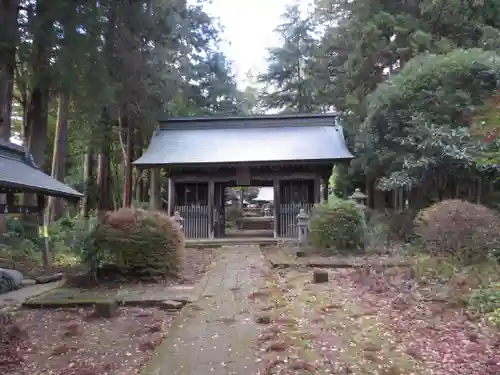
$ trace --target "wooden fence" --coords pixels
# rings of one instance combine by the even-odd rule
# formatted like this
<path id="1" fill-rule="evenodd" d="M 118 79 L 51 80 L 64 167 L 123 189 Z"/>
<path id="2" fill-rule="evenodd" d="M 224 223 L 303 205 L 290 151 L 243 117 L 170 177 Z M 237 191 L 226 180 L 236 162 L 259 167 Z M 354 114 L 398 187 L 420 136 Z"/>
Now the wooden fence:
<path id="1" fill-rule="evenodd" d="M 310 215 L 314 204 L 306 203 L 302 203 L 300 204 L 281 204 L 279 212 L 279 237 L 284 238 L 297 238 L 298 236 L 297 216 L 301 210 L 299 209 L 304 209 L 307 214 Z"/>
<path id="2" fill-rule="evenodd" d="M 185 237 L 188 239 L 200 239 L 209 238 L 209 233 L 211 224 L 209 218 L 210 218 L 208 206 L 175 206 L 175 211 L 178 211 L 181 216 L 184 220 L 183 224 L 184 228 Z"/>
<path id="3" fill-rule="evenodd" d="M 210 229 L 212 224 L 209 219 L 210 218 L 208 206 L 175 206 L 175 211 L 179 212 L 180 216 L 184 219 L 183 223 L 185 236 L 188 239 L 202 239 L 209 238 Z M 314 204 L 306 203 L 308 204 L 280 204 L 279 223 L 279 231 L 278 236 L 282 238 L 297 238 L 298 236 L 297 216 L 302 208 L 310 216 Z"/>

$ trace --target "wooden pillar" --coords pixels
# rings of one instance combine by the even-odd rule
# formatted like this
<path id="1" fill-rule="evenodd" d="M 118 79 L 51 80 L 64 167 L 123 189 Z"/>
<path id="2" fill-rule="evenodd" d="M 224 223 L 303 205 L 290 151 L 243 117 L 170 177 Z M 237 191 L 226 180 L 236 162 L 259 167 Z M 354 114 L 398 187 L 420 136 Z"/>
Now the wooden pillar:
<path id="1" fill-rule="evenodd" d="M 328 203 L 329 191 L 329 176 L 324 176 L 322 180 L 323 190 L 323 194 L 322 199 L 323 197 L 323 203 Z"/>
<path id="2" fill-rule="evenodd" d="M 46 269 L 50 268 L 51 262 L 50 263 L 49 245 L 49 241 L 44 220 L 45 202 L 45 196 L 39 193 L 37 196 L 37 213 L 39 232 L 40 246 L 42 253 L 43 266 Z"/>
<path id="3" fill-rule="evenodd" d="M 175 208 L 175 184 L 172 178 L 170 176 L 168 179 L 168 210 L 167 214 L 170 216 L 173 216 Z"/>
<path id="4" fill-rule="evenodd" d="M 318 176 L 314 178 L 314 203 L 320 203 L 321 201 L 321 178 Z"/>
<path id="5" fill-rule="evenodd" d="M 276 178 L 273 180 L 274 200 L 274 238 L 278 238 L 280 235 L 280 206 L 281 202 L 280 195 L 280 180 Z"/>
<path id="6" fill-rule="evenodd" d="M 161 175 L 161 169 L 158 167 L 153 167 L 150 171 L 150 199 L 149 208 L 152 210 L 161 210 L 161 185 L 160 181 Z"/>
<path id="7" fill-rule="evenodd" d="M 208 183 L 208 216 L 209 216 L 208 220 L 209 228 L 208 232 L 209 234 L 209 239 L 213 239 L 214 237 L 214 231 L 215 217 L 216 213 L 214 211 L 215 188 L 213 179 L 210 179 Z"/>

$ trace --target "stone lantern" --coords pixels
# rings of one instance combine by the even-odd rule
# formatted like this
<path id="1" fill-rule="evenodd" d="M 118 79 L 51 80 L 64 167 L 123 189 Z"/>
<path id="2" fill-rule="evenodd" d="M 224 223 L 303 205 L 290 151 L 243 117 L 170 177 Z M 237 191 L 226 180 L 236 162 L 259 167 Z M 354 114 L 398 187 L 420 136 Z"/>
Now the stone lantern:
<path id="1" fill-rule="evenodd" d="M 297 217 L 298 237 L 299 245 L 303 245 L 307 244 L 308 240 L 308 232 L 309 216 L 305 211 L 304 209 L 300 209 L 299 213 Z"/>
<path id="2" fill-rule="evenodd" d="M 179 226 L 182 231 L 184 231 L 184 218 L 180 215 L 179 211 L 175 211 L 173 218 L 173 219 Z"/>
<path id="3" fill-rule="evenodd" d="M 367 197 L 364 193 L 363 194 L 359 188 L 356 188 L 354 192 L 349 198 L 361 205 L 365 205 Z"/>

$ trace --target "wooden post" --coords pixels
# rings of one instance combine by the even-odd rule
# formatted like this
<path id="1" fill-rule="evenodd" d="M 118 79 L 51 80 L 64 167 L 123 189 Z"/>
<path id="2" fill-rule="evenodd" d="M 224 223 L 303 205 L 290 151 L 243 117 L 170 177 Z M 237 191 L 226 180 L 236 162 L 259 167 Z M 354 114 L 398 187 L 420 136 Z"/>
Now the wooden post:
<path id="1" fill-rule="evenodd" d="M 210 179 L 208 183 L 208 211 L 209 221 L 208 219 L 209 227 L 209 238 L 212 239 L 214 238 L 214 234 L 215 216 L 216 214 L 214 208 L 215 188 L 213 179 Z"/>
<path id="2" fill-rule="evenodd" d="M 175 184 L 172 178 L 170 176 L 168 179 L 168 216 L 172 216 L 175 210 Z"/>
<path id="3" fill-rule="evenodd" d="M 150 171 L 150 210 L 161 210 L 161 190 L 160 181 L 161 171 L 159 167 L 153 167 Z"/>
<path id="4" fill-rule="evenodd" d="M 321 199 L 321 180 L 319 176 L 318 175 L 315 179 L 314 177 L 314 203 L 320 203 Z"/>
<path id="5" fill-rule="evenodd" d="M 328 203 L 329 191 L 329 176 L 325 176 L 327 177 L 323 177 L 323 199 L 324 203 Z"/>
<path id="6" fill-rule="evenodd" d="M 6 194 L 6 202 L 8 210 L 9 212 L 11 207 L 14 207 L 15 203 L 15 195 L 13 191 L 8 191 Z"/>
<path id="7" fill-rule="evenodd" d="M 280 195 L 280 180 L 276 178 L 273 180 L 274 200 L 274 238 L 278 238 L 280 235 L 280 200 L 281 202 Z"/>
<path id="8" fill-rule="evenodd" d="M 45 198 L 44 194 L 37 194 L 37 212 L 39 231 L 39 236 L 41 245 L 43 265 L 45 269 L 50 268 L 51 263 L 49 253 L 50 249 L 49 248 L 49 240 L 47 231 L 45 225 L 44 220 Z"/>

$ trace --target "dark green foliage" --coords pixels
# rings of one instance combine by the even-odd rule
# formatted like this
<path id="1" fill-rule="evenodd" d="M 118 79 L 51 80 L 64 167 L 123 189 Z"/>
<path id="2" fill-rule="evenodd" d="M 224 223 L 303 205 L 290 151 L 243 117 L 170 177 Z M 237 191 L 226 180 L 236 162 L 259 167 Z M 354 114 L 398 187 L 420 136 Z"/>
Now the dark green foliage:
<path id="1" fill-rule="evenodd" d="M 6 216 L 5 221 L 7 231 L 2 233 L 0 237 L 0 258 L 4 260 L 13 262 L 22 261 L 28 261 L 35 264 L 41 261 L 40 240 L 38 237 L 38 225 L 34 222 L 28 222 L 16 217 Z"/>
<path id="2" fill-rule="evenodd" d="M 87 239 L 84 255 L 84 259 L 94 272 L 104 264 L 115 264 L 124 274 L 133 275 L 150 275 L 166 277 L 176 275 L 182 267 L 184 246 L 184 236 L 181 230 L 173 220 L 163 213 L 139 209 L 123 208 L 117 211 L 109 212 L 103 220 L 95 228 Z"/>
<path id="3" fill-rule="evenodd" d="M 389 243 L 396 242 L 407 242 L 413 239 L 414 233 L 413 229 L 414 225 L 414 220 L 417 212 L 410 210 L 399 211 L 386 209 L 382 211 L 370 210 L 366 213 L 368 226 L 371 233 L 381 239 Z"/>
<path id="4" fill-rule="evenodd" d="M 319 109 L 315 102 L 318 91 L 316 87 L 319 83 L 313 70 L 313 58 L 312 54 L 315 47 L 315 41 L 313 37 L 314 25 L 311 17 L 305 17 L 301 11 L 299 5 L 295 4 L 287 7 L 282 17 L 282 23 L 274 30 L 283 38 L 283 45 L 269 50 L 267 71 L 259 77 L 259 81 L 269 88 L 261 96 L 264 106 L 270 109 L 277 109 L 288 113 L 293 112 L 305 113 L 315 111 Z"/>
<path id="5" fill-rule="evenodd" d="M 482 313 L 489 313 L 494 311 L 500 308 L 500 283 L 493 283 L 490 287 L 482 289 L 477 289 L 473 291 L 469 299 L 469 306 Z"/>
<path id="6" fill-rule="evenodd" d="M 497 247 L 492 250 L 490 254 L 493 259 L 500 263 L 500 247 Z"/>
<path id="7" fill-rule="evenodd" d="M 447 175 L 461 176 L 471 178 L 470 169 L 475 170 L 475 157 L 478 151 L 478 142 L 468 133 L 472 118 L 493 94 L 500 76 L 500 60 L 498 55 L 478 49 L 456 50 L 445 55 L 423 54 L 409 61 L 401 72 L 385 83 L 381 84 L 368 98 L 369 102 L 368 113 L 363 126 L 363 131 L 358 134 L 359 145 L 364 145 L 359 150 L 363 155 L 358 162 L 364 165 L 384 165 L 384 176 L 378 181 L 381 187 L 387 189 L 402 186 L 414 186 L 434 176 Z"/>
<path id="8" fill-rule="evenodd" d="M 239 219 L 243 217 L 243 214 L 240 208 L 232 206 L 233 207 L 230 207 L 226 208 L 225 213 L 225 218 L 226 222 L 229 222 L 234 223 Z"/>
<path id="9" fill-rule="evenodd" d="M 500 241 L 500 220 L 498 216 L 493 210 L 481 205 L 459 200 L 445 200 L 421 211 L 415 219 L 415 234 L 425 250 L 435 255 L 451 255 L 456 257 L 465 264 L 469 264 L 487 260 L 491 253 L 499 247 Z"/>
<path id="10" fill-rule="evenodd" d="M 336 199 L 331 201 L 328 205 L 320 205 L 314 208 L 310 221 L 309 228 L 309 239 L 311 244 L 315 247 L 323 249 L 326 248 L 341 251 L 347 250 L 348 251 L 363 249 L 366 233 L 366 223 L 363 207 L 354 202 L 349 200 Z"/>
<path id="11" fill-rule="evenodd" d="M 56 254 L 64 253 L 79 254 L 84 243 L 90 232 L 96 225 L 96 217 L 90 217 L 87 219 L 80 217 L 76 217 L 72 218 L 68 217 L 64 217 L 50 225 L 48 229 L 53 252 Z"/>
<path id="12" fill-rule="evenodd" d="M 380 184 L 390 190 L 393 186 L 431 184 L 438 174 L 457 174 L 470 160 L 476 145 L 469 144 L 468 133 L 461 128 L 468 125 L 468 115 L 492 93 L 498 70 L 492 67 L 500 61 L 484 51 L 497 51 L 500 39 L 500 0 L 482 1 L 408 1 L 400 2 L 365 0 L 355 1 L 319 0 L 314 2 L 314 17 L 323 30 L 313 53 L 314 76 L 324 83 L 316 85 L 320 92 L 314 95 L 318 98 L 327 98 L 326 104 L 334 106 L 341 113 L 349 146 L 357 158 L 337 176 L 337 194 L 345 194 L 344 188 L 357 183 Z M 466 181 L 477 177 L 472 165 L 458 176 Z"/>

